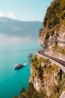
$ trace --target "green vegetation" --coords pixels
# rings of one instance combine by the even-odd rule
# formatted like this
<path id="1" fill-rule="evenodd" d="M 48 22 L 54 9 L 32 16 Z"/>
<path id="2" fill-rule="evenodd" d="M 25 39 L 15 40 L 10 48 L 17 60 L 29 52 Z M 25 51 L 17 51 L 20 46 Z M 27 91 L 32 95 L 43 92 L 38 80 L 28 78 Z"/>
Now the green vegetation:
<path id="1" fill-rule="evenodd" d="M 44 90 L 44 93 L 42 90 L 40 93 L 35 90 L 32 83 L 29 83 L 29 85 L 27 91 L 23 91 L 22 89 L 22 92 L 21 92 L 19 97 L 15 96 L 13 97 L 16 98 L 47 98 Z"/>
<path id="2" fill-rule="evenodd" d="M 29 63 L 31 63 L 33 58 L 33 54 L 30 53 L 28 57 Z"/>
<path id="3" fill-rule="evenodd" d="M 31 66 L 34 71 L 33 73 L 34 73 L 37 78 L 42 78 L 42 72 L 41 63 L 42 59 L 37 59 L 36 55 L 32 61 L 32 62 Z"/>
<path id="4" fill-rule="evenodd" d="M 49 61 L 49 59 L 43 59 L 43 58 L 35 56 L 32 62 L 32 68 L 33 68 L 33 70 L 35 70 L 35 71 L 33 71 L 33 74 L 36 74 L 35 77 L 40 78 L 42 81 L 48 81 L 50 78 L 52 78 L 52 76 L 55 73 L 55 77 L 54 78 L 55 78 L 55 81 L 57 81 L 58 82 L 58 85 L 53 86 L 49 87 L 52 92 L 51 96 L 49 98 L 59 98 L 60 95 L 60 96 L 63 90 L 65 89 L 65 83 L 63 84 L 63 82 L 65 82 L 65 74 L 62 72 L 62 70 L 59 70 L 59 67 L 56 64 L 53 64 Z M 39 95 L 44 97 L 39 97 L 39 98 L 47 98 L 47 96 L 45 90 L 43 90 L 43 93 L 42 92 L 41 90 L 40 93 L 41 95 Z M 42 62 L 44 62 L 43 66 L 41 66 Z M 45 85 L 49 85 L 49 83 Z M 53 84 L 54 84 L 54 81 L 53 81 Z M 43 82 L 43 85 L 44 85 L 44 82 Z M 41 76 L 38 75 L 40 74 Z M 44 73 L 46 74 L 44 75 Z M 44 96 L 42 94 L 44 94 Z M 35 98 L 34 96 L 33 98 Z M 63 89 L 61 90 L 61 89 Z M 39 94 L 37 93 L 37 94 Z M 57 46 L 56 46 L 57 47 Z M 37 77 L 38 76 L 38 77 Z M 41 76 L 42 76 L 42 77 Z M 41 77 L 41 78 L 40 78 Z M 32 97 L 31 97 L 32 98 Z M 37 97 L 36 98 L 37 98 Z"/>
<path id="5" fill-rule="evenodd" d="M 61 20 L 65 19 L 65 0 L 54 0 L 48 8 L 47 11 L 44 21 L 43 25 L 46 27 L 47 25 L 48 28 L 52 28 L 61 22 Z"/>
<path id="6" fill-rule="evenodd" d="M 60 81 L 59 82 L 57 86 L 55 88 L 50 98 L 59 98 L 60 94 L 61 96 L 62 91 L 65 91 L 65 77 L 63 75 L 63 79 Z"/>
<path id="7" fill-rule="evenodd" d="M 57 45 L 59 44 L 55 44 L 53 47 L 54 51 L 58 53 L 65 54 L 65 47 L 61 47 Z"/>
<path id="8" fill-rule="evenodd" d="M 48 45 L 50 36 L 54 35 L 56 33 L 53 31 L 58 31 L 56 32 L 59 36 L 58 32 L 59 34 L 58 30 L 59 32 L 61 25 L 65 26 L 65 0 L 56 0 L 52 1 L 50 6 L 48 7 L 44 20 L 43 24 L 43 28 L 41 29 L 40 30 L 39 35 L 43 41 L 44 38 L 44 44 L 45 48 L 47 48 L 49 44 Z"/>
<path id="9" fill-rule="evenodd" d="M 55 64 L 54 63 L 51 67 L 51 63 L 49 67 L 48 65 L 45 69 L 44 67 L 44 71 L 47 73 L 53 74 L 51 73 L 56 72 L 58 71 L 58 66 Z"/>

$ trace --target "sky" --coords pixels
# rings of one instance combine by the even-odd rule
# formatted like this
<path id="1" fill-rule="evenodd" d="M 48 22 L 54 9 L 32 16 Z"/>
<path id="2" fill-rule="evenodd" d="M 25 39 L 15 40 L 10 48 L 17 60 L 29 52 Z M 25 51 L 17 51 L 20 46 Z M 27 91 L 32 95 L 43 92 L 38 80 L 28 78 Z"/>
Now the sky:
<path id="1" fill-rule="evenodd" d="M 46 10 L 50 4 L 52 0 L 0 0 L 0 17 L 8 17 L 14 19 L 15 19 L 23 21 L 43 21 L 46 11 Z"/>

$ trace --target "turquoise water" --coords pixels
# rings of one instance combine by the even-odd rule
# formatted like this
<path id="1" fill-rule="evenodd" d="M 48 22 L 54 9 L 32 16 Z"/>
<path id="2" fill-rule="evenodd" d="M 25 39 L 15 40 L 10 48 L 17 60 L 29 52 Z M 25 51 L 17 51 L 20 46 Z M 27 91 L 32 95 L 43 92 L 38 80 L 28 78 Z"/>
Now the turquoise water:
<path id="1" fill-rule="evenodd" d="M 17 95 L 18 96 L 22 88 L 23 87 L 27 88 L 30 74 L 30 66 L 28 62 L 28 57 L 29 53 L 33 53 L 34 54 L 36 50 L 32 51 L 33 49 L 38 49 L 41 47 L 36 43 L 38 42 L 33 41 L 35 42 L 20 43 L 6 43 L 4 44 L 0 43 L 0 98 L 13 98 L 14 95 Z M 14 70 L 14 68 L 15 64 L 19 64 L 17 63 L 27 63 L 27 66 L 19 70 Z M 27 50 L 28 51 L 23 51 L 23 50 Z M 32 50 L 28 50 L 28 49 L 32 49 Z"/>

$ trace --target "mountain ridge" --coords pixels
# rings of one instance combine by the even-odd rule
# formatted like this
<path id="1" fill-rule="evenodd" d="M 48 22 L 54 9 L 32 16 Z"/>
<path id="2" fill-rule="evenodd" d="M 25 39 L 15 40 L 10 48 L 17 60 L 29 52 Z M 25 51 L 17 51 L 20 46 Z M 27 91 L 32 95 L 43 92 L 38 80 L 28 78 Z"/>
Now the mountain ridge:
<path id="1" fill-rule="evenodd" d="M 42 22 L 36 21 L 23 21 L 15 20 L 10 18 L 4 17 L 0 17 L 0 34 L 2 34 L 10 36 L 25 36 L 30 35 L 32 37 L 37 37 L 39 32 L 40 27 L 41 29 Z"/>

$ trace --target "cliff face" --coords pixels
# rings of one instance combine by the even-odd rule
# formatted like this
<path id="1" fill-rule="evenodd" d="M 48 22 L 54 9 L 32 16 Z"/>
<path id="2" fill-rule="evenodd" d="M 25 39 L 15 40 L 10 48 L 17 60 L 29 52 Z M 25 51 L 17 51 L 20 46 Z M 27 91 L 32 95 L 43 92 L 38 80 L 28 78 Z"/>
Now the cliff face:
<path id="1" fill-rule="evenodd" d="M 48 55 L 49 56 L 51 56 L 51 59 L 54 57 L 55 59 L 59 59 L 60 60 L 65 61 L 65 5 L 65 0 L 61 1 L 63 0 L 54 0 L 51 4 L 49 8 L 48 7 L 47 11 L 43 24 L 43 28 L 40 29 L 39 40 L 39 44 L 43 47 L 44 53 Z M 57 61 L 53 62 L 54 61 L 47 58 L 43 56 L 41 57 L 39 57 L 41 56 L 36 54 L 32 62 L 31 67 L 31 74 L 30 81 L 33 85 L 35 89 L 39 92 L 43 92 L 45 93 L 45 97 L 43 96 L 42 98 L 63 98 L 63 96 L 65 97 L 63 94 L 64 94 L 65 90 L 65 71 L 63 71 L 61 67 L 58 65 Z M 64 64 L 62 64 L 58 63 L 62 66 L 65 66 L 65 63 L 64 61 Z M 41 51 L 41 55 L 45 55 L 42 53 Z"/>
<path id="2" fill-rule="evenodd" d="M 36 92 L 37 90 L 40 94 L 40 92 L 44 93 L 44 96 L 39 98 L 59 98 L 59 97 L 61 94 L 65 89 L 65 82 L 64 84 L 65 80 L 65 73 L 60 69 L 61 68 L 57 66 L 59 65 L 56 65 L 53 61 L 52 63 L 49 59 L 43 58 L 39 57 L 41 56 L 35 55 L 35 56 L 32 63 L 31 68 L 31 73 L 30 82 L 33 84 L 34 88 L 35 90 L 36 88 Z"/>
<path id="3" fill-rule="evenodd" d="M 44 93 L 48 96 L 50 96 L 55 88 L 58 84 L 59 79 L 60 81 L 60 76 L 59 75 L 60 69 L 56 64 L 52 63 L 51 63 L 49 59 L 42 58 L 36 55 L 32 63 L 31 70 L 32 68 L 30 80 L 33 84 L 35 89 L 39 92 L 41 91 L 46 92 Z"/>
<path id="4" fill-rule="evenodd" d="M 33 61 L 32 59 L 31 68 L 31 74 L 29 84 L 30 82 L 33 86 L 34 87 L 29 87 L 27 92 L 25 93 L 21 93 L 21 97 L 19 98 L 65 98 L 65 0 L 54 0 L 48 8 L 47 11 L 43 24 L 43 26 L 40 30 L 39 39 L 39 43 L 43 48 L 43 50 L 37 51 L 37 53 L 35 55 Z"/>
<path id="5" fill-rule="evenodd" d="M 40 29 L 39 39 L 39 43 L 43 48 L 44 46 L 44 48 L 47 53 L 48 54 L 52 56 L 56 57 L 62 60 L 65 60 L 65 0 L 54 0 L 48 8 L 47 11 L 43 24 L 43 28 Z"/>
<path id="6" fill-rule="evenodd" d="M 43 32 L 43 30 L 41 31 L 42 33 L 40 37 L 39 38 L 39 44 L 45 48 L 45 52 L 51 56 L 58 58 L 62 60 L 65 60 L 65 25 L 61 23 L 62 24 L 58 24 L 57 27 L 56 25 L 53 31 L 49 31 L 49 28 L 47 31 Z M 48 34 L 48 33 L 49 33 L 50 34 Z M 47 37 L 48 36 L 48 39 Z"/>

